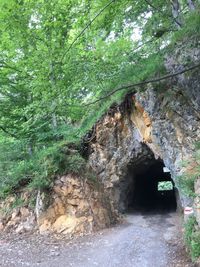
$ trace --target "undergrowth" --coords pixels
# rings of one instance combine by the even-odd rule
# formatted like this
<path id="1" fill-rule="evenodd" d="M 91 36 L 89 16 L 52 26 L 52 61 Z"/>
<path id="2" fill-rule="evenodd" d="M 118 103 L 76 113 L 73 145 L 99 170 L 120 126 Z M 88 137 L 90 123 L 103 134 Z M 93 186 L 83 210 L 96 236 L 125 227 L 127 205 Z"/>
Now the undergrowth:
<path id="1" fill-rule="evenodd" d="M 189 251 L 191 257 L 193 261 L 197 260 L 200 256 L 200 232 L 198 226 L 198 225 L 194 216 L 192 216 L 188 218 L 184 226 L 185 230 L 184 231 L 184 238 L 186 246 Z"/>
<path id="2" fill-rule="evenodd" d="M 64 142 L 58 142 L 48 147 L 44 147 L 41 149 L 35 151 L 29 158 L 21 156 L 18 159 L 7 165 L 6 162 L 1 161 L 1 168 L 4 169 L 4 173 L 0 173 L 0 198 L 4 198 L 8 195 L 13 193 L 21 187 L 26 186 L 32 189 L 45 189 L 50 188 L 54 179 L 58 174 L 60 175 L 70 173 L 81 175 L 84 178 L 95 180 L 90 170 L 88 170 L 86 160 L 79 154 L 78 148 L 76 144 L 71 145 Z M 16 145 L 15 150 L 19 149 Z M 11 147 L 13 148 L 13 144 Z"/>
<path id="3" fill-rule="evenodd" d="M 182 168 L 184 168 L 183 174 L 177 177 L 177 183 L 179 188 L 182 192 L 185 195 L 189 197 L 193 198 L 196 196 L 195 193 L 194 185 L 196 180 L 200 177 L 200 143 L 197 143 L 196 145 L 196 149 L 194 153 L 191 158 L 184 162 L 182 162 Z"/>
<path id="4" fill-rule="evenodd" d="M 191 198 L 200 197 L 196 194 L 195 189 L 195 184 L 196 180 L 200 177 L 200 143 L 196 143 L 196 149 L 193 155 L 186 161 L 182 163 L 182 167 L 184 168 L 184 171 L 182 175 L 177 177 L 177 184 L 183 195 L 185 195 Z M 191 257 L 193 261 L 196 261 L 200 256 L 200 230 L 197 222 L 195 218 L 195 216 L 190 216 L 187 220 L 184 226 L 184 236 L 186 247 L 187 247 Z"/>
<path id="5" fill-rule="evenodd" d="M 102 116 L 108 110 L 112 103 L 120 103 L 128 92 L 136 89 L 130 88 L 130 90 L 122 90 L 91 107 L 87 106 L 83 107 L 86 111 L 82 120 L 75 124 L 71 123 L 66 123 L 55 131 L 40 133 L 37 137 L 37 141 L 34 145 L 34 150 L 31 156 L 28 152 L 28 141 L 25 140 L 17 141 L 12 138 L 7 138 L 5 143 L 3 139 L 0 145 L 0 198 L 4 198 L 9 194 L 14 192 L 18 188 L 22 186 L 27 186 L 31 188 L 47 188 L 51 187 L 54 177 L 59 174 L 74 173 L 87 176 L 92 180 L 96 180 L 94 176 L 87 168 L 87 161 L 80 155 L 79 150 L 80 140 Z M 106 95 L 119 86 L 125 84 L 136 83 L 165 73 L 164 62 L 164 56 L 177 42 L 190 37 L 194 35 L 199 36 L 200 32 L 200 17 L 198 12 L 194 12 L 186 18 L 185 25 L 181 30 L 175 32 L 171 38 L 170 45 L 158 53 L 153 52 L 147 57 L 134 58 L 137 64 L 127 63 L 123 71 L 119 75 L 117 80 L 113 79 L 111 83 L 107 83 L 106 89 L 102 94 Z M 194 157 L 194 162 L 189 163 L 192 168 L 192 172 L 186 172 L 178 178 L 180 186 L 186 195 L 192 196 L 194 193 L 194 183 L 199 173 L 199 159 Z M 97 94 L 97 98 L 103 96 Z M 72 149 L 71 143 L 75 147 Z"/>

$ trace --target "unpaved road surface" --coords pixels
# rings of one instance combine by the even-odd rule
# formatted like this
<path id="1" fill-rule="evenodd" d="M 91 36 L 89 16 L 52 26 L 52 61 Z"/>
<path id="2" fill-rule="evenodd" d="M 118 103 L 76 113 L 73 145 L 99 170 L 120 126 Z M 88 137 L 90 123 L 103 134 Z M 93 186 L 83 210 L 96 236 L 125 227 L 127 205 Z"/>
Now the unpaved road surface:
<path id="1" fill-rule="evenodd" d="M 166 214 L 131 214 L 127 215 L 124 223 L 113 228 L 107 229 L 92 235 L 78 238 L 70 241 L 47 237 L 42 237 L 38 235 L 27 235 L 15 236 L 9 235 L 0 237 L 0 267 L 20 267 L 24 266 L 41 267 L 97 267 L 95 266 L 104 267 L 189 267 L 193 266 L 185 255 L 183 244 L 181 237 L 181 226 L 179 216 L 175 213 L 168 213 Z"/>

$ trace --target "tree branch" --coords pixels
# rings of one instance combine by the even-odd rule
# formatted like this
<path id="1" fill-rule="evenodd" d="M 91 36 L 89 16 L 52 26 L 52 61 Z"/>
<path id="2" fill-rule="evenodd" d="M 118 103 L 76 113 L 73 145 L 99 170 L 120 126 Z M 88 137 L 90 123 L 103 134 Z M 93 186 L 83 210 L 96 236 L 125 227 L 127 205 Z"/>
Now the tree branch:
<path id="1" fill-rule="evenodd" d="M 179 21 L 171 15 L 169 14 L 165 14 L 165 12 L 162 12 L 164 11 L 154 5 L 148 0 L 144 0 L 151 8 L 160 13 L 163 15 L 164 15 L 173 19 L 173 21 L 179 25 L 181 28 L 181 25 Z"/>
<path id="2" fill-rule="evenodd" d="M 12 137 L 16 138 L 17 140 L 17 136 L 16 135 L 11 133 L 6 129 L 2 126 L 0 126 L 0 130 L 1 130 L 5 133 Z"/>
<path id="3" fill-rule="evenodd" d="M 12 66 L 11 66 L 5 62 L 4 61 L 0 61 L 0 68 L 8 68 L 16 71 L 21 73 L 22 71 Z"/>
<path id="4" fill-rule="evenodd" d="M 162 11 L 151 3 L 149 0 L 144 0 L 149 6 L 157 11 L 162 13 Z"/>
<path id="5" fill-rule="evenodd" d="M 151 83 L 161 82 L 160 81 L 175 77 L 182 74 L 200 67 L 200 63 L 198 64 L 193 66 L 185 69 L 181 71 L 180 71 L 170 74 L 165 75 L 161 77 L 155 78 L 145 81 L 133 84 L 127 85 L 122 86 L 113 90 L 113 91 L 102 97 L 101 97 L 94 101 L 86 104 L 83 106 L 87 106 L 95 104 L 100 101 L 105 99 L 111 96 L 117 92 L 122 90 L 129 89 L 136 87 L 138 87 Z"/>
<path id="6" fill-rule="evenodd" d="M 83 29 L 76 37 L 69 47 L 64 54 L 61 59 L 61 63 L 62 62 L 67 53 L 68 53 L 73 46 L 79 38 L 92 24 L 104 11 L 104 10 L 112 4 L 115 0 L 111 0 L 108 4 L 103 7 L 95 16 Z"/>

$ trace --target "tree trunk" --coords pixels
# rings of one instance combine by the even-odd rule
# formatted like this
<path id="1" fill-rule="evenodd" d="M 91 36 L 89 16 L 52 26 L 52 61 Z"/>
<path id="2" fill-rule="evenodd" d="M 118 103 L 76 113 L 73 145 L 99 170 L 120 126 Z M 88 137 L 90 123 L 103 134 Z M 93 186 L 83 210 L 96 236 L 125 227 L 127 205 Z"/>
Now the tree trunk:
<path id="1" fill-rule="evenodd" d="M 171 0 L 172 11 L 172 15 L 174 19 L 175 23 L 178 28 L 181 28 L 182 25 L 180 17 L 180 7 L 179 0 Z"/>
<path id="2" fill-rule="evenodd" d="M 194 0 L 187 0 L 187 3 L 190 10 L 195 10 L 195 5 L 193 1 Z"/>
<path id="3" fill-rule="evenodd" d="M 55 113 L 53 113 L 52 116 L 52 123 L 53 129 L 56 129 L 58 125 L 57 124 L 57 118 Z M 54 104 L 53 105 L 54 107 Z"/>

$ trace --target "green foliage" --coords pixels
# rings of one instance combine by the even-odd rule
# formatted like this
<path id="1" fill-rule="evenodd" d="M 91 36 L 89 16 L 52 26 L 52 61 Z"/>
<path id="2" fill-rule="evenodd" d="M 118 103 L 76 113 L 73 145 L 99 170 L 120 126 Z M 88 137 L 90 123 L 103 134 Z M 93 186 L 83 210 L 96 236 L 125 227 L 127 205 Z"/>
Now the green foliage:
<path id="1" fill-rule="evenodd" d="M 185 24 L 183 28 L 178 31 L 174 34 L 171 42 L 172 48 L 176 42 L 179 42 L 183 40 L 189 40 L 187 39 L 194 36 L 197 38 L 199 38 L 200 34 L 200 29 L 199 24 L 200 26 L 200 21 L 199 10 L 197 10 L 193 12 L 188 14 L 187 15 L 185 18 Z"/>
<path id="2" fill-rule="evenodd" d="M 190 175 L 187 174 L 179 176 L 177 178 L 177 183 L 179 188 L 184 195 L 194 198 L 195 197 L 194 188 L 194 183 L 197 177 L 195 176 L 197 175 Z"/>
<path id="3" fill-rule="evenodd" d="M 184 233 L 185 243 L 187 247 L 189 250 L 192 260 L 194 261 L 200 257 L 200 231 L 198 227 L 198 225 L 194 216 L 190 216 L 184 226 L 185 230 Z"/>
<path id="4" fill-rule="evenodd" d="M 185 160 L 182 164 L 182 168 L 183 166 L 184 170 L 183 174 L 177 177 L 177 182 L 178 186 L 184 195 L 194 198 L 195 197 L 194 186 L 195 181 L 196 181 L 200 174 L 200 153 L 199 144 L 196 145 L 196 150 L 192 157 L 186 161 Z"/>
<path id="5" fill-rule="evenodd" d="M 22 206 L 23 206 L 24 202 L 23 199 L 19 198 L 15 198 L 17 199 L 12 203 L 11 208 L 11 209 L 18 208 Z"/>
<path id="6" fill-rule="evenodd" d="M 24 202 L 22 198 L 16 196 L 15 199 L 15 200 L 10 206 L 2 208 L 1 211 L 3 214 L 7 215 L 11 215 L 11 214 L 14 208 L 15 209 L 22 207 L 24 204 Z"/>
<path id="7" fill-rule="evenodd" d="M 162 181 L 164 182 L 159 182 L 158 185 L 158 191 L 173 190 L 173 186 L 172 182 L 168 181 Z"/>
<path id="8" fill-rule="evenodd" d="M 38 147 L 33 154 L 28 156 L 19 149 L 23 149 L 22 148 L 17 141 L 15 147 L 13 139 L 11 148 L 14 153 L 18 156 L 18 161 L 16 157 L 13 157 L 13 161 L 3 162 L 1 158 L 2 169 L 4 169 L 4 172 L 0 173 L 0 198 L 5 198 L 9 194 L 13 193 L 22 186 L 27 186 L 32 189 L 46 189 L 50 188 L 55 177 L 57 175 L 72 173 L 88 179 L 92 181 L 96 181 L 96 178 L 92 172 L 88 169 L 86 160 L 80 155 L 79 150 L 79 143 L 75 143 L 75 139 L 73 143 L 63 141 L 55 142 L 48 147 L 44 146 L 42 148 Z M 5 156 L 9 157 L 13 156 L 11 152 Z M 6 158 L 9 160 L 11 158 Z"/>
<path id="9" fill-rule="evenodd" d="M 123 90 L 92 105 L 87 104 L 111 93 L 115 89 L 124 85 L 137 83 L 165 73 L 164 63 L 164 57 L 167 51 L 166 43 L 174 45 L 176 40 L 189 37 L 195 33 L 199 34 L 199 17 L 197 12 L 189 12 L 186 1 L 181 1 L 181 7 L 184 12 L 184 25 L 181 30 L 177 30 L 172 14 L 170 1 L 155 0 L 151 6 L 145 1 L 134 0 L 114 1 L 108 5 L 108 1 L 104 0 L 91 1 L 85 0 L 58 0 L 47 1 L 33 0 L 19 1 L 11 0 L 7 1 L 1 0 L 0 5 L 1 36 L 0 43 L 0 189 L 0 197 L 4 197 L 21 186 L 29 186 L 35 188 L 47 188 L 51 185 L 55 175 L 69 172 L 78 173 L 86 173 L 86 162 L 80 155 L 77 149 L 70 149 L 72 142 L 76 146 L 84 136 L 109 108 L 112 103 L 120 103 L 129 90 Z M 145 90 L 145 88 L 134 88 L 134 90 Z"/>

